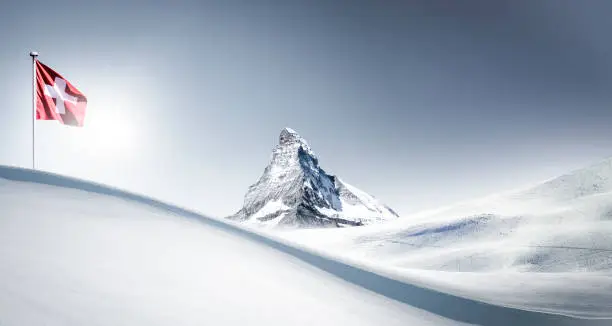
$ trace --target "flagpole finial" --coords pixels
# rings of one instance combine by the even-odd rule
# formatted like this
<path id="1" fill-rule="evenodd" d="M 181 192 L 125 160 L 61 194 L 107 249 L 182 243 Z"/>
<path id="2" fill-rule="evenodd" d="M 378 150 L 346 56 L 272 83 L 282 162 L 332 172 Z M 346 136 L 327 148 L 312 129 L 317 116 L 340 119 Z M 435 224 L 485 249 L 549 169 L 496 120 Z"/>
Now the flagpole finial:
<path id="1" fill-rule="evenodd" d="M 38 56 L 39 55 L 38 52 L 34 51 L 31 51 L 29 55 L 34 58 Z"/>

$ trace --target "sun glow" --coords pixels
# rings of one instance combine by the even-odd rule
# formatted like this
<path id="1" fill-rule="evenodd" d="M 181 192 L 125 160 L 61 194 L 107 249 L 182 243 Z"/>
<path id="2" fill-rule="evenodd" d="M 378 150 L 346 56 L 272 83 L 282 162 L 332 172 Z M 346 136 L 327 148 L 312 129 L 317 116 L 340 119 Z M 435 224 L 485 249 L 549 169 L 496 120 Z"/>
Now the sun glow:
<path id="1" fill-rule="evenodd" d="M 92 114 L 90 121 L 84 128 L 84 136 L 89 144 L 99 149 L 112 150 L 117 150 L 128 149 L 132 146 L 133 138 L 133 132 L 132 127 L 126 122 L 125 118 L 115 114 L 97 112 Z"/>
<path id="2" fill-rule="evenodd" d="M 135 144 L 136 133 L 134 129 L 136 124 L 131 123 L 132 119 L 127 116 L 127 111 L 120 108 L 111 106 L 103 107 L 103 102 L 88 109 L 84 126 L 78 136 L 79 147 L 87 148 L 88 152 L 97 155 L 107 156 L 110 154 L 124 154 L 132 150 Z"/>

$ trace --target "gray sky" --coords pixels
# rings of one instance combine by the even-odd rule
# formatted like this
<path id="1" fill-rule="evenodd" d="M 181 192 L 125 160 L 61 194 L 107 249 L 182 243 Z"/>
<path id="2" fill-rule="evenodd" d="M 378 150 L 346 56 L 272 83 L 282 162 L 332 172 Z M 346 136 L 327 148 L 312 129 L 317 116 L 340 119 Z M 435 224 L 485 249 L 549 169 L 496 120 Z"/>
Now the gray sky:
<path id="1" fill-rule="evenodd" d="M 88 96 L 89 104 L 84 129 L 64 127 L 55 122 L 36 122 L 38 168 L 101 182 L 156 197 L 215 215 L 227 215 L 239 209 L 248 186 L 261 175 L 282 127 L 291 126 L 309 141 L 325 170 L 370 193 L 403 214 L 522 186 L 546 179 L 612 155 L 612 47 L 611 1 L 283 1 L 147 2 L 17 1 L 0 3 L 0 88 L 4 97 L 0 120 L 0 165 L 30 166 L 31 50 L 40 51 L 40 60 L 58 71 Z"/>

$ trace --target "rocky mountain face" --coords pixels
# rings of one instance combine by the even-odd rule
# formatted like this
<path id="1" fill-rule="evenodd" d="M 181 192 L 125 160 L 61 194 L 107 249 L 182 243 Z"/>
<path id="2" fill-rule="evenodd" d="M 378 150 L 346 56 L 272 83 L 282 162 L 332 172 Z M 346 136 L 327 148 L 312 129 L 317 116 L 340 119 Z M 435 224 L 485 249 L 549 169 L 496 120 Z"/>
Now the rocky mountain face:
<path id="1" fill-rule="evenodd" d="M 373 197 L 327 173 L 320 167 L 318 159 L 305 140 L 289 127 L 281 131 L 278 144 L 273 151 L 271 160 L 260 179 L 248 189 L 242 209 L 228 219 L 269 226 L 327 227 L 359 226 L 399 218 L 396 213 Z"/>

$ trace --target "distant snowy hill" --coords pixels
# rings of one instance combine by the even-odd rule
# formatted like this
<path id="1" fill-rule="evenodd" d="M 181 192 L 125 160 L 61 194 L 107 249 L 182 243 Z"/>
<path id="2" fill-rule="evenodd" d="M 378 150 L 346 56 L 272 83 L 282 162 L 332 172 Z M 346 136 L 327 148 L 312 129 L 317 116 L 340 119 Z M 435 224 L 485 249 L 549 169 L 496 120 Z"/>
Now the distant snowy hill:
<path id="1" fill-rule="evenodd" d="M 349 254 L 366 256 L 379 261 L 387 261 L 397 266 L 450 271 L 495 271 L 499 270 L 554 272 L 595 271 L 612 271 L 612 158 L 524 190 L 490 196 L 430 211 L 414 214 L 384 224 L 330 233 L 316 233 L 316 240 L 309 241 L 308 232 L 291 234 L 292 239 L 315 245 L 323 245 L 328 242 L 337 243 L 332 247 Z"/>
<path id="2" fill-rule="evenodd" d="M 384 224 L 334 230 L 302 230 L 278 232 L 283 237 L 299 244 L 376 266 L 384 266 L 394 269 L 411 280 L 452 287 L 454 291 L 492 302 L 520 306 L 526 305 L 559 310 L 572 314 L 612 315 L 612 158 L 567 174 L 527 189 L 494 195 L 408 216 Z"/>
<path id="3" fill-rule="evenodd" d="M 273 151 L 271 161 L 258 181 L 248 189 L 242 209 L 228 219 L 269 226 L 332 227 L 366 225 L 396 219 L 399 215 L 370 195 L 325 172 L 319 165 L 318 159 L 305 140 L 289 127 L 281 131 L 279 143 Z"/>

